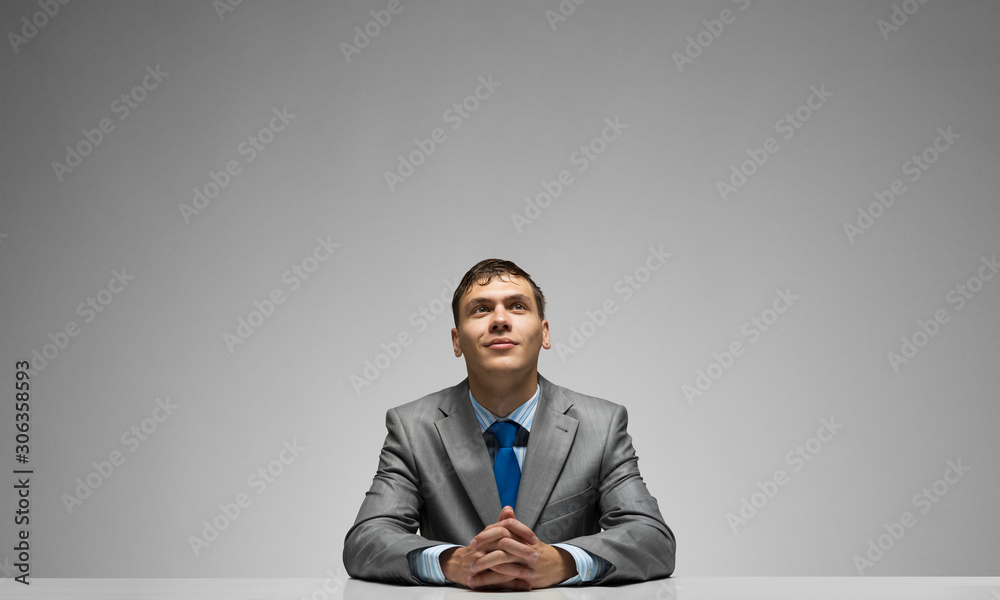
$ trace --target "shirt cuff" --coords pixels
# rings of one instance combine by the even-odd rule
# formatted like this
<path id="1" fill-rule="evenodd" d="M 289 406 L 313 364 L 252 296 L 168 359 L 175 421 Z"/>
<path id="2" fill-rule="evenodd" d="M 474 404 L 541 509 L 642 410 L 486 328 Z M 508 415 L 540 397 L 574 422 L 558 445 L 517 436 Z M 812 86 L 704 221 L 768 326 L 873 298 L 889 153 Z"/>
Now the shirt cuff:
<path id="1" fill-rule="evenodd" d="M 446 579 L 441 568 L 439 557 L 442 552 L 450 548 L 459 547 L 457 544 L 442 544 L 410 552 L 407 557 L 411 571 L 417 578 L 426 583 L 441 585 L 452 583 Z"/>
<path id="2" fill-rule="evenodd" d="M 562 543 L 556 543 L 551 545 L 565 550 L 571 554 L 576 564 L 577 574 L 557 585 L 571 585 L 593 581 L 604 575 L 610 567 L 610 563 L 601 558 L 591 554 L 585 550 L 573 545 Z"/>

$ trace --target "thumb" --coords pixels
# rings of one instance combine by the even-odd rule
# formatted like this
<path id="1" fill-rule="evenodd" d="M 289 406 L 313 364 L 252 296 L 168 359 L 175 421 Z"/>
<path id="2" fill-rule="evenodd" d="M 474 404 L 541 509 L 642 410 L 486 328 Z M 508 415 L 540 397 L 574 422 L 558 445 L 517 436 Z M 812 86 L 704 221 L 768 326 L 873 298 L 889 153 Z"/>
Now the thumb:
<path id="1" fill-rule="evenodd" d="M 513 508 L 509 506 L 504 506 L 498 518 L 498 522 L 510 518 L 515 518 Z"/>

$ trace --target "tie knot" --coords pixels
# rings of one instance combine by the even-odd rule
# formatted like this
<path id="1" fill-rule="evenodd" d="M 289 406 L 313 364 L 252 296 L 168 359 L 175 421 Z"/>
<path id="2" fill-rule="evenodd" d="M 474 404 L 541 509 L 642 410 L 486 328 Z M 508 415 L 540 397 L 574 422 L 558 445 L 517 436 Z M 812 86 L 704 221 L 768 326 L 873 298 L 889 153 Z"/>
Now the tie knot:
<path id="1" fill-rule="evenodd" d="M 510 421 L 496 421 L 488 429 L 496 438 L 500 448 L 512 448 L 519 426 L 517 423 Z"/>

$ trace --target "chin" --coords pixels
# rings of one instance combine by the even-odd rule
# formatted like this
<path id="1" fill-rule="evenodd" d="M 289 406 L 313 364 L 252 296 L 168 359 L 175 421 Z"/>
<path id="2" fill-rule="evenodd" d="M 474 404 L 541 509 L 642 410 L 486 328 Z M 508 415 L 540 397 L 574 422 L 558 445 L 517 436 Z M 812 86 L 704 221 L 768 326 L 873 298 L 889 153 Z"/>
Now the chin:
<path id="1" fill-rule="evenodd" d="M 501 374 L 508 374 L 525 370 L 529 367 L 518 361 L 501 359 L 499 360 L 490 361 L 482 365 L 482 372 L 500 375 Z"/>

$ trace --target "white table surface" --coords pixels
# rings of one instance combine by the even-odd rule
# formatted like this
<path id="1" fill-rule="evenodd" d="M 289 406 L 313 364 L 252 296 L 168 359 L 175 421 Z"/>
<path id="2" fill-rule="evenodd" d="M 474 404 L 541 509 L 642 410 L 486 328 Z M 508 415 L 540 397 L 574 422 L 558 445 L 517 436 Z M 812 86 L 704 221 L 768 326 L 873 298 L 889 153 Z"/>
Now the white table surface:
<path id="1" fill-rule="evenodd" d="M 882 577 L 677 577 L 669 579 L 621 586 L 597 586 L 573 588 L 553 588 L 528 592 L 478 592 L 451 587 L 397 586 L 344 578 L 290 579 L 32 579 L 29 587 L 6 579 L 0 586 L 0 598 L 75 599 L 168 599 L 351 600 L 434 600 L 491 597 L 565 600 L 600 600 L 604 599 L 641 600 L 792 599 L 798 600 L 829 599 L 865 600 L 873 599 L 938 600 L 958 599 L 1000 600 L 1000 578 Z"/>

